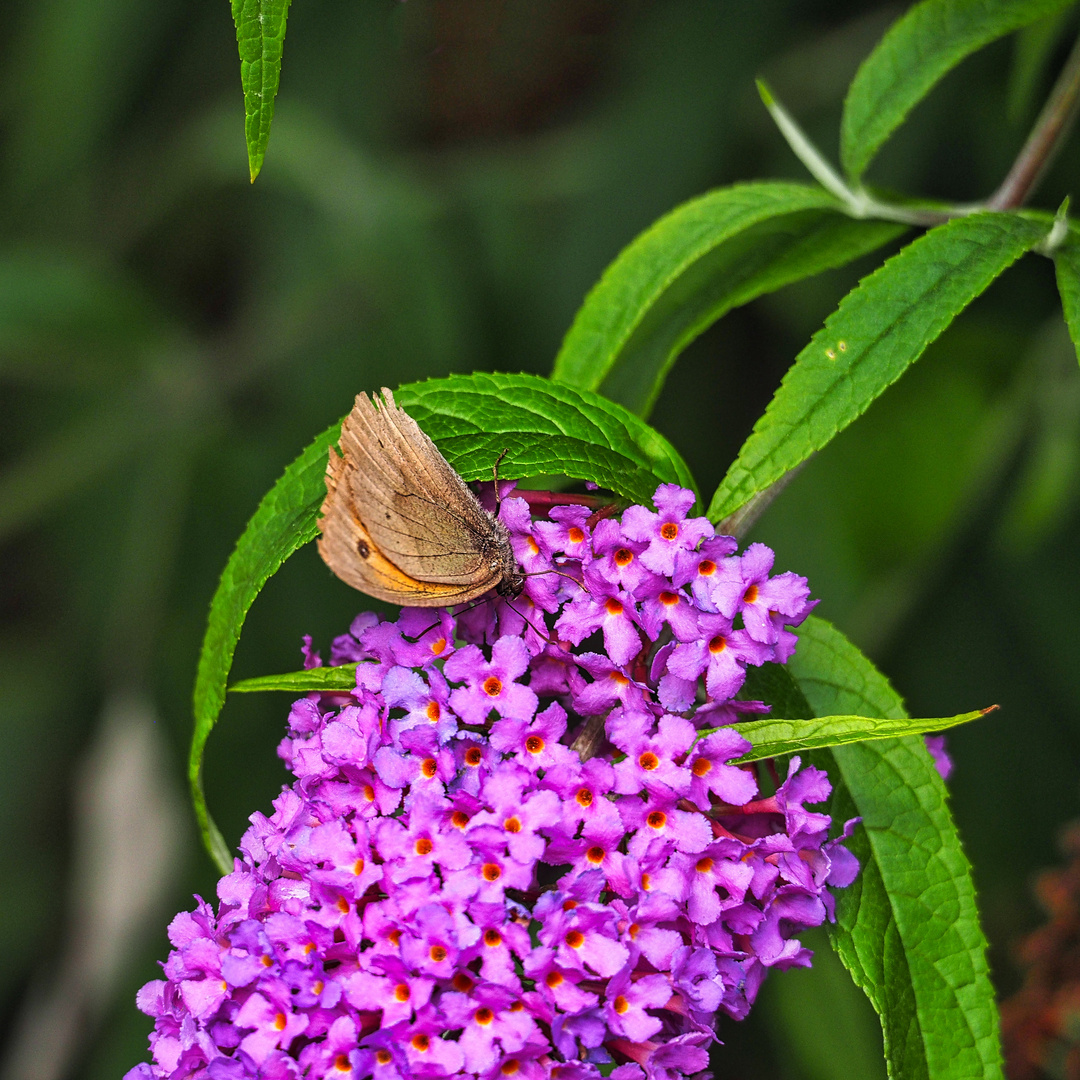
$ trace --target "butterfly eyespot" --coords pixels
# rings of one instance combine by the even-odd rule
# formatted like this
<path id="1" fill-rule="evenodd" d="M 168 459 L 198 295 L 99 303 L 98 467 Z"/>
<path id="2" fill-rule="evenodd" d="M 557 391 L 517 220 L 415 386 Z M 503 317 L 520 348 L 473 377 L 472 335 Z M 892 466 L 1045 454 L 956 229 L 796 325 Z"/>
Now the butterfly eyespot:
<path id="1" fill-rule="evenodd" d="M 367 559 L 370 554 L 370 549 L 368 545 L 365 541 L 361 540 L 357 542 L 357 554 L 363 559 Z"/>

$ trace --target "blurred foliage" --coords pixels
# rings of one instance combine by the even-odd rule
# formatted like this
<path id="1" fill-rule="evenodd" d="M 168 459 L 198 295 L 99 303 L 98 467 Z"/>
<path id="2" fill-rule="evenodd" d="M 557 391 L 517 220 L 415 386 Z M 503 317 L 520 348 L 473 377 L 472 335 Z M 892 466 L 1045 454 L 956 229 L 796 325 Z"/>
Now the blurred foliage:
<path id="1" fill-rule="evenodd" d="M 249 186 L 235 43 L 228 4 L 196 0 L 179 9 L 145 0 L 41 0 L 12 4 L 0 50 L 0 569 L 0 723 L 6 752 L 0 814 L 7 855 L 0 893 L 0 1001 L 6 1033 L 65 948 L 72 882 L 74 776 L 115 696 L 144 693 L 154 704 L 176 782 L 182 777 L 196 657 L 217 575 L 259 498 L 311 437 L 346 411 L 356 391 L 470 369 L 547 372 L 583 295 L 626 242 L 675 204 L 714 186 L 757 177 L 805 178 L 757 99 L 753 78 L 762 74 L 821 147 L 835 157 L 841 97 L 859 62 L 900 9 L 895 5 L 779 0 L 364 0 L 293 6 L 273 134 L 259 183 Z M 1047 261 L 1030 257 L 993 285 L 874 408 L 804 468 L 754 532 L 777 549 L 780 568 L 807 574 L 827 616 L 883 666 L 916 715 L 939 716 L 998 701 L 1002 710 L 952 737 L 954 810 L 975 868 L 997 985 L 1006 994 L 1020 984 L 1009 945 L 1039 920 L 1026 881 L 1053 858 L 1056 829 L 1076 814 L 1080 773 L 1080 585 L 1077 459 L 1080 454 L 1080 382 Z M 869 170 L 873 184 L 962 202 L 986 196 L 1005 174 L 1077 30 L 1071 16 L 1043 23 L 970 57 L 919 106 Z M 696 341 L 673 369 L 651 419 L 686 458 L 704 491 L 713 490 L 789 364 L 875 256 L 738 308 Z M 826 1073 L 807 1040 L 807 1015 L 835 999 L 850 1062 L 874 1060 L 877 1031 L 867 1003 L 827 964 L 772 980 L 760 1017 L 721 1029 L 726 1075 L 810 1079 Z M 310 546 L 292 559 L 256 602 L 237 653 L 236 678 L 297 668 L 301 633 L 324 648 L 366 602 L 334 580 Z M 134 993 L 168 951 L 163 923 L 197 891 L 212 897 L 215 873 L 194 845 L 193 821 L 171 885 L 99 1009 L 69 1076 L 113 1078 L 144 1057 L 149 1020 L 134 1010 Z M 207 762 L 207 791 L 230 844 L 285 780 L 275 755 L 288 698 L 255 695 L 229 700 Z M 1033 204 L 1054 209 L 1078 175 L 1080 139 L 1059 154 Z"/>

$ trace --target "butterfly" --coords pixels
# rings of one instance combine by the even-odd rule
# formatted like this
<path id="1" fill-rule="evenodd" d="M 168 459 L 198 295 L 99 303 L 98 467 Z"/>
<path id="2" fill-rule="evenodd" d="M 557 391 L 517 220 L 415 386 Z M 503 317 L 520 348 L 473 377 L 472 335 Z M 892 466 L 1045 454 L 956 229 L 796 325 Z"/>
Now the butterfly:
<path id="1" fill-rule="evenodd" d="M 525 582 L 504 523 L 487 511 L 415 421 L 395 403 L 391 390 L 383 388 L 381 398 L 358 394 L 353 409 L 343 423 L 338 451 L 331 446 L 325 480 L 328 493 L 321 507 L 319 553 L 331 570 L 347 584 L 373 597 L 404 606 L 432 607 L 453 605 L 476 599 L 491 591 L 511 599 L 520 594 Z"/>

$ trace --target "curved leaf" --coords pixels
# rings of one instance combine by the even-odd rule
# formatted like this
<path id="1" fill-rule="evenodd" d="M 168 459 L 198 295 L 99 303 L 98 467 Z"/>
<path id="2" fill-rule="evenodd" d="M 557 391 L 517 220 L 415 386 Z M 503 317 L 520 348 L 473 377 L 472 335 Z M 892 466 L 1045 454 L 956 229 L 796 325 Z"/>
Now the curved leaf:
<path id="1" fill-rule="evenodd" d="M 737 764 L 784 755 L 872 740 L 878 740 L 945 730 L 979 718 L 995 707 L 944 718 L 878 718 L 849 715 L 835 715 L 795 720 L 775 718 L 739 723 L 737 731 L 752 744 L 753 749 L 738 759 Z"/>
<path id="2" fill-rule="evenodd" d="M 320 434 L 287 469 L 264 498 L 239 539 L 220 580 L 211 605 L 198 666 L 193 701 L 195 723 L 189 758 L 189 778 L 197 819 L 208 850 L 222 873 L 231 872 L 232 860 L 229 850 L 208 812 L 202 782 L 202 760 L 206 741 L 224 704 L 226 682 L 246 614 L 265 583 L 293 552 L 317 536 L 317 514 L 325 494 L 324 478 L 329 448 L 340 435 L 340 422 Z"/>
<path id="3" fill-rule="evenodd" d="M 442 452 L 466 480 L 486 479 L 503 448 L 510 449 L 500 466 L 500 475 L 512 478 L 543 474 L 562 474 L 597 483 L 630 498 L 649 499 L 660 482 L 694 485 L 688 469 L 670 444 L 641 420 L 598 395 L 555 384 L 533 375 L 478 374 L 431 380 L 401 387 L 395 398 L 436 442 Z M 329 447 L 339 436 L 340 422 L 323 432 L 288 468 L 259 505 L 230 558 L 213 598 L 199 663 L 194 694 L 195 725 L 189 760 L 189 776 L 197 818 L 207 847 L 223 874 L 232 869 L 229 851 L 208 813 L 201 778 L 201 764 L 206 742 L 224 704 L 227 679 L 246 614 L 264 584 L 293 552 L 317 536 L 317 515 L 325 494 L 324 476 Z"/>
<path id="4" fill-rule="evenodd" d="M 245 130 L 251 182 L 255 180 L 262 166 L 268 142 L 280 77 L 281 64 L 288 11 L 291 0 L 230 0 L 241 62 L 241 77 L 244 96 Z"/>
<path id="5" fill-rule="evenodd" d="M 853 885 L 837 894 L 837 921 L 830 934 L 838 953 L 881 1017 L 889 1075 L 900 1080 L 966 1080 L 1002 1077 L 997 1013 L 970 869 L 947 804 L 947 791 L 921 738 L 911 737 L 896 740 L 863 742 L 824 752 L 835 788 L 831 809 L 835 820 L 861 814 L 864 828 L 858 829 L 849 844 L 863 868 Z M 904 705 L 884 677 L 861 652 L 828 623 L 812 616 L 802 627 L 798 648 L 788 666 L 815 713 L 857 711 L 903 719 Z"/>
<path id="6" fill-rule="evenodd" d="M 1075 0 L 922 0 L 896 21 L 858 70 L 846 97 L 841 125 L 841 163 L 852 178 L 858 178 L 888 138 L 921 99 L 953 67 L 970 54 L 997 38 L 1070 6 Z"/>
<path id="7" fill-rule="evenodd" d="M 797 358 L 711 500 L 709 515 L 714 522 L 725 518 L 818 450 L 863 412 L 988 285 L 1025 252 L 1039 244 L 1049 229 L 1044 215 L 983 213 L 957 219 L 931 230 L 896 254 L 850 292 Z"/>
<path id="8" fill-rule="evenodd" d="M 855 221 L 842 215 L 840 203 L 820 187 L 788 183 L 753 183 L 713 191 L 673 210 L 635 239 L 606 270 L 581 307 L 556 358 L 552 377 L 558 381 L 601 392 L 640 415 L 648 414 L 676 357 L 690 342 L 726 312 L 762 294 L 859 257 L 898 235 L 903 227 L 883 222 Z"/>

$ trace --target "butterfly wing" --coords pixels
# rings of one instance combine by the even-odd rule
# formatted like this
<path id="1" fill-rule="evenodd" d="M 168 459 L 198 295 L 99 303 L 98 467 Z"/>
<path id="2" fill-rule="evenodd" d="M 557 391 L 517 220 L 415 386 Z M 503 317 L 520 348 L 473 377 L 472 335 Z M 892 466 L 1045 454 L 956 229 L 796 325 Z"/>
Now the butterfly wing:
<path id="1" fill-rule="evenodd" d="M 501 524 L 483 510 L 473 494 L 411 417 L 395 405 L 391 392 L 384 389 L 384 400 L 378 408 L 362 393 L 342 427 L 340 455 L 331 450 L 326 479 L 328 493 L 322 509 L 320 553 L 334 572 L 358 589 L 382 599 L 415 606 L 436 606 L 464 602 L 488 591 L 500 582 L 504 571 L 492 559 L 492 552 L 508 547 Z"/>

